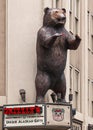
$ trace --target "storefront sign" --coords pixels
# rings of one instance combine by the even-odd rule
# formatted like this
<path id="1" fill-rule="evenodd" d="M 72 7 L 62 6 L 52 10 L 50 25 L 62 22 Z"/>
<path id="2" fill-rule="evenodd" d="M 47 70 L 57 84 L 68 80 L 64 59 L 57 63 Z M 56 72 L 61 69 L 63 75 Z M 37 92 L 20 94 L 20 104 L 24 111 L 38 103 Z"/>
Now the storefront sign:
<path id="1" fill-rule="evenodd" d="M 4 113 L 4 127 L 8 128 L 9 127 L 19 127 L 23 126 L 21 127 L 28 126 L 26 127 L 31 126 L 40 126 L 45 125 L 44 114 L 45 114 L 44 110 L 45 111 L 44 105 L 40 105 L 34 104 L 36 105 L 21 105 L 9 106 L 5 106 L 3 111 Z"/>
<path id="2" fill-rule="evenodd" d="M 19 105 L 5 105 L 3 108 L 3 117 L 4 119 L 3 124 L 3 128 L 17 128 L 15 129 L 22 127 L 27 128 L 32 127 L 36 127 L 34 128 L 39 127 L 41 128 L 58 127 L 56 128 L 60 127 L 66 130 L 67 129 L 71 128 L 72 122 L 71 117 L 72 119 L 72 112 L 71 114 L 72 108 L 70 104 L 56 104 L 48 103 L 50 104 L 46 103 L 48 104 L 33 104 L 27 105 L 29 104 Z"/>

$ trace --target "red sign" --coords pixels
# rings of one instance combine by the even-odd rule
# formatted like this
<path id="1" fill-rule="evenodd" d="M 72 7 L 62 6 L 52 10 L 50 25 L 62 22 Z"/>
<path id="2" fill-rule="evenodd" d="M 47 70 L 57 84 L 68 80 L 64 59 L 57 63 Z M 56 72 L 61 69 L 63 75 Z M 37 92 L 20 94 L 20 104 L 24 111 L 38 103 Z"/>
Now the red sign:
<path id="1" fill-rule="evenodd" d="M 40 114 L 42 113 L 42 107 L 36 106 L 34 107 L 23 107 L 9 108 L 4 108 L 4 114 L 8 115 L 15 114 L 13 115 L 20 114 L 37 114 L 35 113 Z"/>

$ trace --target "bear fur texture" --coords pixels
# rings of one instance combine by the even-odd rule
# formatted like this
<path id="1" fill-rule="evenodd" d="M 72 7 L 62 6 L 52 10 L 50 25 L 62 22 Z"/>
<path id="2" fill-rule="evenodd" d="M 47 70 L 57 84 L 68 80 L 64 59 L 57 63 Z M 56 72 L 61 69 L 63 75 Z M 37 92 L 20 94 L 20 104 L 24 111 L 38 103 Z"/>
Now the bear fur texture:
<path id="1" fill-rule="evenodd" d="M 37 37 L 37 72 L 35 82 L 37 95 L 36 93 L 36 102 L 44 102 L 44 97 L 46 93 L 49 89 L 53 90 L 56 94 L 61 93 L 62 102 L 66 101 L 65 100 L 66 88 L 66 82 L 64 73 L 65 65 L 66 67 L 67 51 L 68 49 L 72 50 L 76 50 L 78 47 L 80 43 L 81 39 L 78 35 L 73 35 L 66 30 L 64 26 L 66 22 L 66 9 L 62 8 L 64 9 L 48 8 L 48 7 L 44 9 L 43 26 L 39 29 Z"/>

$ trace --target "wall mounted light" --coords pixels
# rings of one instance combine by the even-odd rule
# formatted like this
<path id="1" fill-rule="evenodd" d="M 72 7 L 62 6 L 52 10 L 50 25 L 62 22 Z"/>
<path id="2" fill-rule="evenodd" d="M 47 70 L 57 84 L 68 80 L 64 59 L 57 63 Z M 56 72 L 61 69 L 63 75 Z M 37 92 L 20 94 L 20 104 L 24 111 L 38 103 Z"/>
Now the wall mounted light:
<path id="1" fill-rule="evenodd" d="M 24 89 L 20 89 L 19 91 L 21 98 L 21 99 L 25 104 L 26 100 L 26 93 Z"/>
<path id="2" fill-rule="evenodd" d="M 53 93 L 51 95 L 53 102 L 56 102 L 56 95 L 57 94 Z"/>
<path id="3" fill-rule="evenodd" d="M 69 94 L 69 101 L 71 102 L 73 99 L 73 94 Z"/>

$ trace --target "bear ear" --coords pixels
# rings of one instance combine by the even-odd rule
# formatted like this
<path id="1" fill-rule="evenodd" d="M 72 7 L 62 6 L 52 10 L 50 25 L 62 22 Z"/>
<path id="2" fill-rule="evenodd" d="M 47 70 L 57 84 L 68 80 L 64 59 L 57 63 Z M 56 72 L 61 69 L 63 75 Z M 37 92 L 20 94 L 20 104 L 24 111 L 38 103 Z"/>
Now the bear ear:
<path id="1" fill-rule="evenodd" d="M 65 12 L 63 13 L 66 13 L 66 9 L 64 8 L 61 9 Z"/>
<path id="2" fill-rule="evenodd" d="M 45 15 L 49 10 L 49 8 L 47 7 L 45 8 L 44 9 Z"/>

